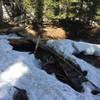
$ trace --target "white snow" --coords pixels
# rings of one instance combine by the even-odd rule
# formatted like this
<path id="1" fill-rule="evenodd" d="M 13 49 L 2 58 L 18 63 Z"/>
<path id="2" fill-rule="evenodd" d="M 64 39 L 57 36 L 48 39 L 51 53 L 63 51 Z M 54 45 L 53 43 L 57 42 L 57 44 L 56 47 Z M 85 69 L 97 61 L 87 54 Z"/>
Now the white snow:
<path id="1" fill-rule="evenodd" d="M 10 19 L 10 18 L 4 6 L 2 6 L 3 10 L 3 18 L 6 19 Z"/>
<path id="2" fill-rule="evenodd" d="M 80 53 L 78 52 L 83 52 L 83 50 L 85 54 L 88 55 L 96 55 L 100 56 L 100 45 L 88 43 L 82 42 L 77 42 L 70 40 L 66 39 L 68 40 L 58 40 L 60 41 L 56 40 L 52 40 L 48 41 L 47 45 L 51 47 L 52 47 L 57 50 L 57 52 L 61 53 L 65 53 L 65 57 L 66 56 L 75 52 Z"/>
<path id="3" fill-rule="evenodd" d="M 18 39 L 23 38 L 18 36 L 14 33 L 11 33 L 7 35 L 0 35 L 0 39 Z M 2 32 L 2 34 L 3 34 L 3 33 Z"/>
<path id="4" fill-rule="evenodd" d="M 40 61 L 33 56 L 35 55 L 24 52 L 20 52 L 12 50 L 12 47 L 7 40 L 7 38 L 2 38 L 4 37 L 0 38 L 0 100 L 13 100 L 13 95 L 16 90 L 13 86 L 16 86 L 22 89 L 25 89 L 27 92 L 29 99 L 30 100 L 90 100 L 100 100 L 100 94 L 99 94 L 95 96 L 91 94 L 91 86 L 87 83 L 83 84 L 85 89 L 85 92 L 83 93 L 79 93 L 72 89 L 69 85 L 65 84 L 62 83 L 55 78 L 55 76 L 48 75 L 46 72 L 41 69 Z M 49 40 L 48 45 L 53 47 L 61 53 L 67 58 L 69 56 L 70 58 L 74 51 L 75 53 L 75 48 L 71 45 L 73 41 L 69 40 L 66 40 L 62 41 L 50 41 Z M 86 68 L 82 66 L 83 70 L 88 70 L 89 72 L 89 73 L 88 77 L 92 80 L 93 78 L 92 78 L 94 74 L 93 74 L 95 71 L 96 78 L 98 78 L 93 80 L 96 84 L 97 85 L 99 85 L 100 81 L 99 74 L 100 70 L 95 68 L 90 70 L 90 69 L 92 65 L 88 66 L 86 62 Z M 75 58 L 74 57 L 71 59 L 75 59 L 75 61 L 83 66 L 85 66 L 81 64 L 85 63 L 79 60 L 81 59 Z M 94 49 L 98 51 L 100 50 L 98 49 Z M 93 73 L 92 73 L 93 69 L 94 71 Z M 91 79 L 90 77 L 91 75 Z"/>
<path id="5" fill-rule="evenodd" d="M 74 42 L 74 44 L 76 47 L 80 52 L 84 51 L 86 53 L 84 54 L 91 55 L 95 55 L 100 56 L 100 45 L 87 43 L 81 42 Z"/>

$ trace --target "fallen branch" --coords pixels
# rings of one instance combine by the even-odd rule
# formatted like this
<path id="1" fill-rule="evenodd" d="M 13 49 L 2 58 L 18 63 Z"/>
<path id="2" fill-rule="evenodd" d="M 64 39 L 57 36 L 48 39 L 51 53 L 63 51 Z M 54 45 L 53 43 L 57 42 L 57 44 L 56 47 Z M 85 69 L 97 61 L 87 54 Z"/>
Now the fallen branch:
<path id="1" fill-rule="evenodd" d="M 81 92 L 82 89 L 81 82 L 79 82 L 79 78 L 77 82 L 77 79 L 79 75 L 80 74 L 78 74 L 74 71 L 72 71 L 73 69 L 72 70 L 70 66 L 75 66 L 69 63 L 72 63 L 68 61 L 64 61 L 62 60 L 63 58 L 59 56 L 62 56 L 57 53 L 52 49 L 46 46 L 45 45 L 44 41 L 40 41 L 36 52 L 35 55 L 38 58 L 42 61 L 43 65 L 43 67 L 47 66 L 51 66 L 52 64 L 55 66 L 51 67 L 50 68 L 49 72 L 51 69 L 54 74 L 55 72 L 55 76 L 56 75 L 58 79 L 62 80 L 62 81 L 67 83 L 71 86 L 76 90 L 80 92 Z M 15 39 L 13 40 L 11 39 L 9 40 L 11 45 L 12 45 L 14 50 L 25 51 L 27 51 L 33 53 L 36 45 L 36 41 L 35 40 L 32 44 L 32 41 L 22 39 L 20 40 Z M 75 76 L 76 77 L 71 77 L 74 75 L 70 73 L 73 72 Z M 68 70 L 71 72 L 66 71 Z M 63 76 L 66 78 L 61 77 Z M 68 63 L 65 63 L 66 62 Z M 53 70 L 54 69 L 56 70 Z"/>
<path id="2" fill-rule="evenodd" d="M 56 58 L 57 60 L 57 58 L 61 61 L 62 60 L 66 65 L 70 65 L 68 66 L 72 68 L 78 73 L 79 73 L 82 79 L 83 80 L 88 81 L 91 85 L 92 83 L 92 86 L 96 88 L 99 92 L 100 94 L 100 88 L 97 86 L 91 81 L 87 78 L 85 76 L 81 71 L 77 69 L 77 67 L 78 66 L 79 67 L 80 67 L 79 64 L 76 65 L 76 64 L 72 63 L 74 62 L 70 62 L 61 55 L 59 54 L 54 50 L 49 47 L 45 47 L 43 43 L 42 45 L 41 42 L 39 46 L 46 49 L 53 54 Z M 67 76 L 68 76 L 68 73 L 65 72 Z M 76 66 L 75 68 L 74 66 L 75 66 Z M 63 67 L 64 67 L 64 66 L 63 65 Z"/>
<path id="3" fill-rule="evenodd" d="M 60 76 L 64 76 L 64 77 L 64 81 L 68 81 L 69 79 L 70 84 L 68 85 L 70 85 L 76 90 L 80 92 L 82 92 L 82 85 L 81 87 L 82 82 L 87 81 L 91 83 L 99 92 L 100 90 L 95 84 L 85 77 L 86 75 L 86 73 L 81 70 L 79 65 L 77 63 L 77 65 L 73 63 L 73 62 L 66 59 L 61 55 L 56 52 L 56 51 L 51 48 L 46 46 L 44 42 L 40 41 L 38 45 L 37 51 L 35 55 L 37 57 L 40 59 L 41 59 L 42 62 L 46 64 L 43 65 L 46 66 L 46 69 L 48 65 L 50 66 L 55 63 L 57 64 L 53 66 L 53 68 L 56 67 L 57 67 L 56 70 L 58 70 L 58 71 L 56 74 L 56 75 L 59 74 L 59 75 L 61 78 L 59 79 L 63 78 L 63 77 Z M 10 42 L 13 46 L 16 45 L 15 46 L 17 45 L 18 48 L 16 50 L 20 48 L 24 49 L 23 48 L 23 45 L 26 50 L 25 45 L 28 45 L 28 47 L 30 45 L 30 41 L 28 40 L 28 43 L 26 42 L 23 41 L 27 41 L 27 40 L 19 40 L 21 41 L 25 44 L 24 45 L 19 43 L 20 44 L 16 44 L 17 43 L 13 41 L 15 40 L 11 41 L 13 40 L 9 40 Z M 34 52 L 35 47 L 36 43 L 34 40 L 33 44 L 31 40 L 30 52 L 31 51 L 32 53 L 32 51 Z M 53 61 L 52 62 L 47 60 L 47 59 L 51 57 L 51 56 L 53 57 Z M 58 73 L 59 72 L 60 68 L 62 72 L 60 73 Z M 50 63 L 45 63 L 48 61 Z M 51 66 L 50 69 L 52 69 L 52 68 Z M 21 46 L 18 46 L 19 45 Z M 31 47 L 32 46 L 34 47 Z"/>
<path id="4" fill-rule="evenodd" d="M 8 33 L 17 32 L 25 30 L 25 27 L 23 26 L 19 27 L 12 27 L 8 28 L 0 29 L 0 33 Z"/>

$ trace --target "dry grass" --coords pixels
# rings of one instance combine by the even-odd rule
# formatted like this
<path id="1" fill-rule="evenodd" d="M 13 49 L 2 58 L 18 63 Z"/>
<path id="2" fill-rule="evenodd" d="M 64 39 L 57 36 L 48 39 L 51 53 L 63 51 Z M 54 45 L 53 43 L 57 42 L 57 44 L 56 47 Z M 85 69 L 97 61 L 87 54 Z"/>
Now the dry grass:
<path id="1" fill-rule="evenodd" d="M 68 33 L 63 30 L 62 28 L 54 27 L 46 27 L 46 29 L 45 27 L 41 33 L 41 38 L 46 39 L 44 40 L 55 39 L 63 39 L 68 38 Z M 27 26 L 23 32 L 21 32 L 22 35 L 27 37 L 31 39 L 32 38 L 38 37 L 36 36 L 38 35 L 36 31 L 32 29 L 32 26 L 28 26 L 28 28 Z"/>
<path id="2" fill-rule="evenodd" d="M 42 37 L 45 39 L 63 39 L 68 38 L 68 33 L 63 30 L 62 28 L 54 27 L 48 27 L 44 28 L 44 33 L 43 31 Z"/>

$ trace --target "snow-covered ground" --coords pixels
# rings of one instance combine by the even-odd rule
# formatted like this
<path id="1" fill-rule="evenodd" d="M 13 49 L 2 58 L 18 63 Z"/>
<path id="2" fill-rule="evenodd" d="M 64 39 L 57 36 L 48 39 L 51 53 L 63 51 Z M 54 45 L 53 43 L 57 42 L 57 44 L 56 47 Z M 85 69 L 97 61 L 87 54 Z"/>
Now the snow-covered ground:
<path id="1" fill-rule="evenodd" d="M 33 54 L 30 54 L 26 52 L 20 52 L 12 50 L 13 49 L 12 47 L 7 40 L 9 38 L 1 36 L 0 37 L 0 100 L 13 100 L 13 95 L 16 90 L 14 87 L 15 86 L 20 87 L 18 88 L 24 89 L 26 90 L 29 98 L 29 100 L 100 100 L 100 94 L 96 95 L 92 95 L 91 93 L 91 89 L 94 87 L 88 83 L 83 84 L 85 91 L 84 93 L 79 93 L 71 88 L 69 85 L 62 83 L 56 79 L 54 75 L 49 75 L 44 71 L 41 68 L 40 60 L 36 59 Z M 94 82 L 99 88 L 100 86 L 100 78 L 99 73 L 100 75 L 100 69 L 97 69 L 95 68 L 91 65 L 80 59 L 76 58 L 73 54 L 73 52 L 76 52 L 76 48 L 79 52 L 81 51 L 85 51 L 86 54 L 91 54 L 100 55 L 100 46 L 96 45 L 92 45 L 84 43 L 71 41 L 72 40 L 64 40 L 60 41 L 49 41 L 47 45 L 48 45 L 56 49 L 57 51 L 65 56 L 65 58 L 70 59 L 74 62 L 80 64 L 80 65 L 83 70 L 87 70 L 88 72 L 87 78 Z M 73 47 L 73 43 L 74 45 L 75 47 Z M 81 43 L 81 47 L 80 45 Z"/>

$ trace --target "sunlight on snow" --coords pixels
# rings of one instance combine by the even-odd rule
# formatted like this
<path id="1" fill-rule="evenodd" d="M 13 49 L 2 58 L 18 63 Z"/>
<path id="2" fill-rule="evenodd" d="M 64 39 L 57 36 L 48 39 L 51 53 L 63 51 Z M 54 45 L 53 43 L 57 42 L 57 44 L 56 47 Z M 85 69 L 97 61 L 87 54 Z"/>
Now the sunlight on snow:
<path id="1" fill-rule="evenodd" d="M 8 68 L 8 69 L 1 73 L 0 78 L 0 80 L 4 82 L 5 80 L 6 83 L 4 84 L 11 83 L 14 81 L 16 82 L 16 81 L 26 73 L 28 72 L 28 69 L 26 65 L 22 62 L 18 62 L 14 64 L 9 67 Z"/>

